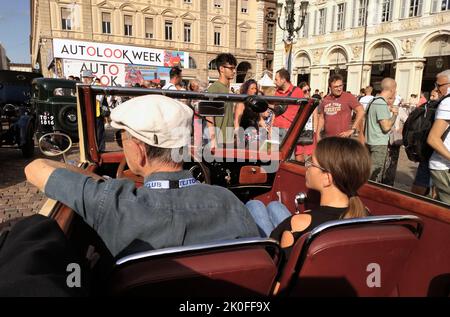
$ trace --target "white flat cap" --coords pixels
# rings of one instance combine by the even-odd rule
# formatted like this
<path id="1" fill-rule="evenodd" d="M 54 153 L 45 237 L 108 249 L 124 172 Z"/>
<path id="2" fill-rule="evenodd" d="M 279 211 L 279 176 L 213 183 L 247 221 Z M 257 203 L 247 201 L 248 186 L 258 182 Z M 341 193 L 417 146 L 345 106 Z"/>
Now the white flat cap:
<path id="1" fill-rule="evenodd" d="M 111 111 L 111 126 L 117 129 L 123 129 L 127 131 L 134 137 L 152 146 L 163 148 L 179 148 L 184 146 L 190 144 L 193 112 L 188 106 L 174 99 L 160 95 L 148 95 L 134 98 L 133 98 L 119 105 Z"/>

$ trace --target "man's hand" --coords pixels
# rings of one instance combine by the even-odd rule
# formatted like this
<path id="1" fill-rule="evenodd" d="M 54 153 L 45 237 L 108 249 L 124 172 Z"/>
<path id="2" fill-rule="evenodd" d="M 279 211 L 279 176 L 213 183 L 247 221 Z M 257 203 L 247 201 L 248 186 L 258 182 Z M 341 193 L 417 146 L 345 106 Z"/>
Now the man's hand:
<path id="1" fill-rule="evenodd" d="M 339 134 L 339 137 L 348 137 L 353 136 L 351 135 L 355 132 L 354 131 L 353 129 L 349 130 L 343 132 Z"/>

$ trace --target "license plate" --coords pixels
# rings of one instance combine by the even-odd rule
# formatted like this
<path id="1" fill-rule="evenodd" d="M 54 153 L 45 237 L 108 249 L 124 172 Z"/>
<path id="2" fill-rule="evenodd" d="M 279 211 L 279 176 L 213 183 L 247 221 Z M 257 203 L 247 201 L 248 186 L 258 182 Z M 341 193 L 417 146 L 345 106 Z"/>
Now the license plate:
<path id="1" fill-rule="evenodd" d="M 54 121 L 54 116 L 52 115 L 41 115 L 39 116 L 40 124 L 42 125 L 46 125 L 53 126 L 55 124 Z"/>

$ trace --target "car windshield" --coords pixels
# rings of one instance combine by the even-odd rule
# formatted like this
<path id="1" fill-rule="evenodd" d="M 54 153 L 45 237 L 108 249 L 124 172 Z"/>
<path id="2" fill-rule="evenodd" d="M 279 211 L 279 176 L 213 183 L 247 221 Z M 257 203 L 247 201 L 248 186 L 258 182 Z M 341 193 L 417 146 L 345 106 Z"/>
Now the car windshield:
<path id="1" fill-rule="evenodd" d="M 249 103 L 236 101 L 236 102 L 225 102 L 225 116 L 223 117 L 210 117 L 195 115 L 192 126 L 191 142 L 191 146 L 197 149 L 211 150 L 211 148 L 222 149 L 231 153 L 235 153 L 234 150 L 247 150 L 265 154 L 279 151 L 280 147 L 287 135 L 288 128 L 295 119 L 301 107 L 298 105 L 280 105 L 276 103 L 269 103 L 269 109 L 259 113 L 251 110 Z M 108 152 L 121 150 L 114 138 L 118 131 L 111 126 L 110 113 L 116 106 L 134 97 L 113 95 L 97 95 L 96 100 L 96 126 L 97 144 L 100 152 Z M 231 117 L 231 124 L 225 129 L 215 128 L 216 140 L 212 140 L 210 136 L 210 128 L 207 127 L 207 122 L 219 123 L 226 118 L 228 111 L 226 107 L 230 107 L 235 110 L 240 106 L 243 110 L 239 122 L 236 122 L 236 117 Z M 194 109 L 199 105 L 200 100 L 179 99 L 188 106 Z M 312 128 L 312 124 L 310 124 L 304 129 Z"/>
<path id="2" fill-rule="evenodd" d="M 66 88 L 58 87 L 60 88 L 55 88 L 53 91 L 53 96 L 62 96 L 75 97 L 76 95 L 76 90 L 73 88 Z"/>

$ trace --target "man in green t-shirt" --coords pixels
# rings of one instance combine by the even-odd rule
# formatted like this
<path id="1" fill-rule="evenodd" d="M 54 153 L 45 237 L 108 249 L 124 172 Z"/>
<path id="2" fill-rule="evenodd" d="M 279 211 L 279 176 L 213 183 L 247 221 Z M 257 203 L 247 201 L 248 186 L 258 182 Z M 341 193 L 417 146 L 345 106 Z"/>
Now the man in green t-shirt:
<path id="1" fill-rule="evenodd" d="M 398 108 L 388 106 L 392 105 L 395 98 L 397 85 L 394 79 L 390 78 L 385 78 L 381 83 L 382 92 L 367 106 L 365 137 L 372 159 L 372 167 L 370 179 L 379 182 L 381 182 L 383 176 L 385 163 L 387 155 L 389 139 L 389 134 L 396 120 L 398 112 Z"/>
<path id="2" fill-rule="evenodd" d="M 211 148 L 212 150 L 216 148 L 218 144 L 234 144 L 234 136 L 233 129 L 234 125 L 233 106 L 233 102 L 225 102 L 225 113 L 223 117 L 207 117 L 207 124 L 211 140 Z M 208 88 L 207 93 L 215 93 L 226 94 L 230 93 L 230 84 L 236 74 L 237 59 L 231 54 L 222 53 L 218 55 L 215 61 L 219 75 L 219 79 Z M 220 132 L 221 136 L 216 134 Z"/>

